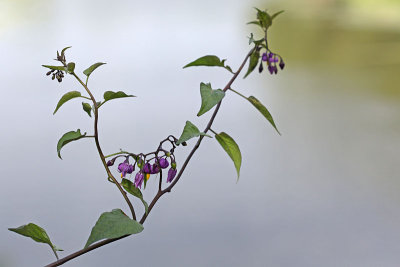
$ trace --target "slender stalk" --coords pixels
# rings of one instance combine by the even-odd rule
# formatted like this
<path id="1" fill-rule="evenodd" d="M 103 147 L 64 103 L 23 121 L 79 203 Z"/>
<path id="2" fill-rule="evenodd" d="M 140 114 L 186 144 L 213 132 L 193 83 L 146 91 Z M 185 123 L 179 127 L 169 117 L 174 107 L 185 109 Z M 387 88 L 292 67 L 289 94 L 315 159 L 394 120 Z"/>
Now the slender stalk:
<path id="1" fill-rule="evenodd" d="M 249 99 L 243 95 L 235 90 L 231 88 L 228 89 L 230 90 L 237 94 L 243 98 L 247 100 Z"/>
<path id="2" fill-rule="evenodd" d="M 98 108 L 97 103 L 93 95 L 89 89 L 83 81 L 74 73 L 71 73 L 85 89 L 89 95 L 93 103 L 94 109 L 94 137 L 97 149 L 101 160 L 109 178 L 115 183 L 124 198 L 128 205 L 130 209 L 132 216 L 133 219 L 136 220 L 136 215 L 133 206 L 126 193 L 118 182 L 112 174 L 108 167 L 103 153 L 99 142 L 98 133 Z"/>
<path id="3" fill-rule="evenodd" d="M 145 213 L 139 222 L 142 224 L 145 222 L 148 215 L 161 196 L 168 192 L 171 192 L 172 189 L 180 179 L 190 160 L 196 151 L 199 147 L 204 137 L 203 135 L 199 137 L 197 142 L 187 157 L 182 166 L 177 176 L 169 186 L 163 190 L 159 190 L 153 199 L 148 208 L 148 214 Z M 50 264 L 44 267 L 53 267 L 58 266 L 73 259 L 100 247 L 124 238 L 130 235 L 126 235 L 118 238 L 108 239 L 99 242 L 88 247 L 75 252 L 61 259 Z M 223 90 L 226 91 L 229 89 L 240 73 L 248 60 L 250 56 L 257 47 L 254 47 L 246 56 L 238 70 L 234 74 L 230 81 L 226 85 Z M 206 133 L 210 130 L 213 123 L 221 105 L 222 101 L 220 101 L 217 105 L 204 131 L 202 132 Z M 106 166 L 103 155 L 103 163 Z M 107 167 L 105 168 L 109 171 Z"/>
<path id="4" fill-rule="evenodd" d="M 54 247 L 53 248 L 50 244 L 48 245 L 52 248 L 51 249 L 53 252 L 57 260 L 59 260 L 58 254 L 57 253 Z"/>
<path id="5" fill-rule="evenodd" d="M 106 158 L 111 157 L 116 155 L 125 154 L 129 154 L 129 152 L 125 151 L 122 151 L 118 152 L 104 156 Z"/>
<path id="6" fill-rule="evenodd" d="M 216 135 L 218 134 L 213 130 L 210 128 L 209 130 Z"/>

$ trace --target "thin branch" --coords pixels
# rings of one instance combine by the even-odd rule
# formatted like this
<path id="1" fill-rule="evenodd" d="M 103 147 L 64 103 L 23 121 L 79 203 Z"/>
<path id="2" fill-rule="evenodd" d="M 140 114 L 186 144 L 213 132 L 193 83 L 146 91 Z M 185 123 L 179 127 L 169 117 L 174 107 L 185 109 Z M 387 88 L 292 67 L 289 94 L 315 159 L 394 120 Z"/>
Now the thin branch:
<path id="1" fill-rule="evenodd" d="M 97 149 L 101 160 L 107 173 L 109 178 L 111 178 L 118 188 L 128 205 L 130 209 L 132 216 L 133 219 L 136 220 L 136 215 L 133 206 L 126 193 L 118 182 L 112 174 L 107 165 L 104 155 L 100 146 L 98 135 L 98 110 L 97 103 L 93 95 L 89 89 L 75 73 L 71 73 L 79 82 L 85 89 L 90 96 L 91 99 L 93 103 L 94 109 L 94 137 Z"/>

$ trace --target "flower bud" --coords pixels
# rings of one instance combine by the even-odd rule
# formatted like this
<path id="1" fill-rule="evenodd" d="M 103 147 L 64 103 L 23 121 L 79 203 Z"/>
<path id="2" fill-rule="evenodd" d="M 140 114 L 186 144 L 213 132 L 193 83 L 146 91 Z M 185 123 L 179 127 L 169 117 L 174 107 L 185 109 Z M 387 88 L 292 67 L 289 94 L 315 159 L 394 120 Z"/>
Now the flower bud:
<path id="1" fill-rule="evenodd" d="M 164 169 L 168 167 L 169 165 L 169 164 L 168 160 L 164 158 L 160 158 L 159 161 L 159 163 L 160 167 Z"/>
<path id="2" fill-rule="evenodd" d="M 261 60 L 259 67 L 258 71 L 259 71 L 260 74 L 263 70 L 263 65 Z"/>
<path id="3" fill-rule="evenodd" d="M 279 68 L 280 66 L 281 70 L 283 70 L 285 66 L 285 64 L 283 60 L 282 58 L 279 64 Z"/>
<path id="4" fill-rule="evenodd" d="M 172 181 L 175 177 L 177 173 L 177 170 L 172 168 L 170 168 L 168 172 L 167 182 L 172 182 Z"/>

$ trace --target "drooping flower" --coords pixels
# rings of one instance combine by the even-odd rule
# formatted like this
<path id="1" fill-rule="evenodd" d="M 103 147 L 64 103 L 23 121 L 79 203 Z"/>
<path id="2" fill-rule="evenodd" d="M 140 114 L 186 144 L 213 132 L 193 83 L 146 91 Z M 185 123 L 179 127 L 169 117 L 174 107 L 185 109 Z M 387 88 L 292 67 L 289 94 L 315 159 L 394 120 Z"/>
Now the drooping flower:
<path id="1" fill-rule="evenodd" d="M 262 56 L 262 61 L 267 61 L 268 59 L 267 53 L 263 53 Z"/>
<path id="2" fill-rule="evenodd" d="M 136 174 L 134 183 L 137 188 L 141 188 L 144 178 L 144 174 L 140 171 Z"/>
<path id="3" fill-rule="evenodd" d="M 278 56 L 273 53 L 269 52 L 268 55 L 268 62 L 273 63 L 277 63 L 279 60 Z"/>
<path id="4" fill-rule="evenodd" d="M 134 171 L 134 169 L 133 165 L 129 164 L 129 160 L 127 158 L 124 162 L 119 164 L 118 166 L 118 170 L 121 174 L 121 178 L 124 178 L 128 172 L 129 175 L 130 174 Z"/>
<path id="5" fill-rule="evenodd" d="M 159 172 L 160 172 L 160 167 L 156 164 L 158 163 L 154 163 L 151 167 L 151 172 L 149 173 L 154 174 L 155 174 Z"/>
<path id="6" fill-rule="evenodd" d="M 142 170 L 144 173 L 151 173 L 151 168 L 152 170 L 151 165 L 151 164 L 147 162 L 144 166 Z"/>
<path id="7" fill-rule="evenodd" d="M 167 180 L 168 184 L 169 182 L 173 182 L 172 181 L 175 177 L 177 173 L 177 170 L 171 167 L 168 172 Z"/>
<path id="8" fill-rule="evenodd" d="M 275 73 L 276 75 L 278 70 L 277 67 L 274 65 L 270 65 L 269 64 L 268 69 L 270 73 L 270 74 L 274 74 Z"/>

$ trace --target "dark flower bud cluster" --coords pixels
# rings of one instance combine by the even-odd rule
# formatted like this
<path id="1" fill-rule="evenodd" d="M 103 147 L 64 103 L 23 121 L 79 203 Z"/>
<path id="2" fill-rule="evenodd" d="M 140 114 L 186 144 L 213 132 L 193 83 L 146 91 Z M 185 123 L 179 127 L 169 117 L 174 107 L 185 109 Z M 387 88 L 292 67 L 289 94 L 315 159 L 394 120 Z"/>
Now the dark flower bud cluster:
<path id="1" fill-rule="evenodd" d="M 176 164 L 174 153 L 174 149 L 177 148 L 175 144 L 177 140 L 175 137 L 171 136 L 161 142 L 160 145 L 156 151 L 146 154 L 141 153 L 137 155 L 135 154 L 127 153 L 127 155 L 119 155 L 113 158 L 106 163 L 108 167 L 113 166 L 116 160 L 120 157 L 124 157 L 126 159 L 118 165 L 118 172 L 121 173 L 121 178 L 125 178 L 127 174 L 133 174 L 137 165 L 138 171 L 135 175 L 134 184 L 137 188 L 141 188 L 144 182 L 145 187 L 151 175 L 157 174 L 161 174 L 163 170 L 169 168 L 167 177 L 166 181 L 169 183 L 173 181 L 177 173 Z M 168 151 L 163 149 L 162 146 L 164 142 L 170 142 L 172 148 Z M 134 159 L 134 163 L 130 165 L 129 159 L 130 157 Z M 163 156 L 159 156 L 160 153 Z"/>
<path id="2" fill-rule="evenodd" d="M 64 72 L 63 70 L 57 69 L 52 69 L 45 74 L 48 76 L 52 75 L 52 80 L 57 79 L 58 82 L 61 83 L 63 78 L 65 77 Z M 55 60 L 60 62 L 65 66 L 67 66 L 65 55 L 64 51 L 66 50 L 64 48 L 63 50 L 61 53 L 61 55 L 57 50 L 57 56 Z"/>
<path id="3" fill-rule="evenodd" d="M 277 54 L 268 51 L 264 53 L 263 52 L 261 59 L 262 59 L 259 66 L 259 70 L 260 74 L 263 70 L 263 62 L 266 62 L 267 67 L 270 74 L 277 74 L 278 72 L 277 62 L 278 63 L 281 70 L 283 70 L 285 66 L 285 64 L 282 58 L 282 57 Z"/>
<path id="4" fill-rule="evenodd" d="M 64 75 L 63 71 L 59 70 L 51 70 L 46 73 L 47 77 L 48 76 L 52 74 L 52 80 L 57 79 L 58 82 L 62 82 L 63 77 L 64 79 Z"/>

